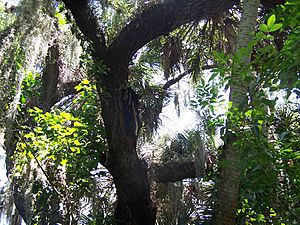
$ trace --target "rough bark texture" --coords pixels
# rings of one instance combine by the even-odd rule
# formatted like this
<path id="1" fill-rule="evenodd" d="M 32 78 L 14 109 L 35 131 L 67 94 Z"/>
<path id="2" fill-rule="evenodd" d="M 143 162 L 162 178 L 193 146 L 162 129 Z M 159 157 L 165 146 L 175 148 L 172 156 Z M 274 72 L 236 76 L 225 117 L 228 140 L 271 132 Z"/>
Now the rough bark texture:
<path id="1" fill-rule="evenodd" d="M 139 159 L 136 150 L 136 146 L 138 126 L 137 119 L 138 119 L 137 110 L 137 103 L 134 96 L 134 92 L 130 89 L 122 89 L 115 92 L 113 98 L 112 97 L 108 103 L 106 99 L 102 99 L 102 115 L 105 122 L 106 129 L 109 146 L 105 165 L 113 176 L 114 182 L 117 189 L 118 200 L 122 202 L 121 205 L 127 205 L 130 211 L 130 218 L 125 218 L 131 221 L 132 224 L 154 224 L 155 220 L 155 210 L 153 209 L 150 197 L 150 192 L 147 175 L 147 166 L 145 162 Z M 122 224 L 124 224 L 129 221 L 122 221 Z M 122 218 L 117 218 L 124 220 L 123 215 Z"/>
<path id="2" fill-rule="evenodd" d="M 103 32 L 100 28 L 99 23 L 98 25 L 97 19 L 94 15 L 88 4 L 89 0 L 66 0 L 62 1 L 64 2 L 67 8 L 69 8 L 73 15 L 76 23 L 79 28 L 85 36 L 91 43 L 94 48 L 99 55 L 95 56 L 101 58 L 104 56 L 106 48 L 105 47 L 105 40 Z"/>
<path id="3" fill-rule="evenodd" d="M 155 224 L 155 213 L 150 196 L 150 191 L 147 173 L 147 166 L 138 156 L 136 150 L 136 146 L 138 126 L 137 120 L 138 120 L 137 110 L 138 100 L 133 101 L 134 95 L 133 91 L 126 88 L 128 80 L 128 63 L 139 48 L 160 35 L 166 34 L 179 26 L 192 20 L 212 16 L 216 13 L 226 9 L 232 5 L 233 1 L 202 1 L 196 0 L 190 1 L 182 0 L 154 5 L 146 9 L 125 27 L 107 50 L 102 38 L 97 39 L 93 33 L 97 33 L 98 28 L 95 23 L 91 22 L 92 17 L 86 17 L 88 11 L 87 6 L 87 1 L 71 1 L 65 0 L 66 5 L 72 12 L 76 22 L 85 36 L 92 41 L 97 56 L 104 61 L 109 70 L 109 75 L 102 79 L 98 77 L 99 84 L 104 84 L 108 92 L 102 99 L 102 114 L 106 129 L 109 147 L 105 165 L 113 176 L 117 191 L 119 204 L 116 216 L 121 220 L 120 224 L 126 224 L 130 222 L 133 224 Z M 119 214 L 120 210 L 124 210 L 127 212 Z"/>
<path id="4" fill-rule="evenodd" d="M 128 63 L 136 52 L 139 49 L 152 40 L 162 35 L 166 35 L 176 28 L 193 20 L 197 20 L 205 18 L 210 18 L 232 6 L 234 2 L 239 2 L 232 0 L 213 0 L 215 1 L 207 0 L 176 0 L 172 1 L 164 1 L 160 4 L 156 4 L 144 10 L 122 30 L 119 35 L 112 43 L 109 47 L 109 52 L 113 54 L 123 61 Z"/>
<path id="5" fill-rule="evenodd" d="M 31 107 L 35 106 L 41 108 L 44 112 L 48 112 L 55 104 L 65 97 L 76 93 L 75 87 L 80 83 L 82 78 L 80 72 L 76 71 L 72 72 L 72 80 L 64 75 L 70 71 L 64 71 L 63 68 L 61 57 L 59 49 L 59 44 L 54 41 L 53 45 L 49 48 L 43 73 L 42 79 L 41 92 L 40 90 L 41 95 L 39 99 L 31 99 L 32 102 L 27 103 L 27 107 Z"/>
<path id="6" fill-rule="evenodd" d="M 78 1 L 64 0 L 66 5 L 71 11 L 78 26 L 87 39 L 91 41 L 95 50 L 94 54 L 95 60 L 102 60 L 107 68 L 108 75 L 94 74 L 97 81 L 97 87 L 99 91 L 105 86 L 105 93 L 100 93 L 101 99 L 102 115 L 106 130 L 109 149 L 107 152 L 105 165 L 113 176 L 114 182 L 117 189 L 118 203 L 116 214 L 120 224 L 147 225 L 151 225 L 155 223 L 156 215 L 156 211 L 150 198 L 150 191 L 147 172 L 147 164 L 137 156 L 136 145 L 139 127 L 138 118 L 138 99 L 133 90 L 127 87 L 129 74 L 128 65 L 133 55 L 142 47 L 150 41 L 161 35 L 165 35 L 181 25 L 197 19 L 212 17 L 216 14 L 229 8 L 237 1 L 233 0 L 184 0 L 168 1 L 150 6 L 140 13 L 129 23 L 125 26 L 114 40 L 110 46 L 106 48 L 103 36 L 88 6 L 87 0 Z"/>
<path id="7" fill-rule="evenodd" d="M 59 56 L 59 48 L 58 44 L 55 43 L 54 45 L 49 48 L 48 54 L 46 58 L 46 62 L 45 71 L 42 78 L 43 79 L 42 86 L 42 93 L 40 101 L 40 105 L 44 111 L 49 111 L 51 107 L 55 104 L 57 99 L 56 97 L 56 93 L 59 76 L 59 66 L 58 62 Z"/>
<path id="8" fill-rule="evenodd" d="M 223 152 L 226 163 L 221 169 L 220 182 L 218 189 L 218 199 L 214 221 L 213 225 L 232 225 L 236 223 L 236 209 L 239 197 L 240 177 L 239 163 L 240 159 L 240 151 L 234 146 L 234 142 L 238 139 L 232 134 L 228 133 L 228 140 Z M 247 46 L 252 38 L 252 34 L 255 30 L 256 21 L 258 13 L 259 0 L 244 0 L 243 11 L 240 24 L 236 50 Z M 233 80 L 231 88 L 230 99 L 233 103 L 233 107 L 242 110 L 245 106 L 244 101 L 247 91 L 240 82 L 236 82 L 239 80 L 239 67 L 233 70 L 231 79 Z M 246 64 L 250 62 L 250 54 L 242 60 Z M 229 125 L 230 127 L 230 120 Z"/>
<path id="9" fill-rule="evenodd" d="M 178 181 L 188 178 L 195 178 L 196 176 L 195 162 L 168 162 L 168 163 L 162 164 L 154 164 L 151 166 L 153 177 L 154 180 L 159 183 L 175 182 Z"/>

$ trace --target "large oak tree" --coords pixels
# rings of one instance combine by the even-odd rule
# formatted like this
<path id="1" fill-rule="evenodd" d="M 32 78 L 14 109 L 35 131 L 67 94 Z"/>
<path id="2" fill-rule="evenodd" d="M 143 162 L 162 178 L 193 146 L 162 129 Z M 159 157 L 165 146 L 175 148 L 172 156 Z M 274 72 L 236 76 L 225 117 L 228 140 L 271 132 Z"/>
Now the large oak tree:
<path id="1" fill-rule="evenodd" d="M 145 161 L 138 155 L 137 143 L 140 133 L 141 125 L 139 112 L 142 111 L 139 97 L 130 85 L 131 72 L 130 65 L 134 57 L 140 49 L 158 37 L 168 34 L 182 25 L 195 21 L 214 18 L 221 13 L 225 12 L 239 1 L 233 0 L 174 0 L 151 3 L 138 12 L 115 36 L 112 40 L 107 41 L 110 37 L 101 25 L 90 0 L 62 0 L 66 7 L 71 13 L 75 24 L 79 29 L 84 40 L 89 42 L 93 62 L 97 65 L 101 65 L 102 70 L 93 70 L 91 76 L 96 82 L 96 86 L 100 100 L 97 104 L 104 124 L 107 142 L 107 148 L 99 154 L 99 162 L 111 173 L 117 192 L 117 205 L 115 211 L 115 215 L 119 224 L 155 224 L 156 216 L 156 207 L 151 200 L 149 178 L 159 182 L 172 182 L 196 176 L 195 162 L 169 162 L 162 164 L 152 164 L 150 169 Z M 63 83 L 60 77 L 60 54 L 57 43 L 54 41 L 48 51 L 42 79 L 41 92 L 38 100 L 29 103 L 28 107 L 38 107 L 47 112 L 64 97 L 74 93 L 74 87 L 78 84 L 79 80 Z M 229 144 L 225 150 L 225 158 L 232 161 L 233 166 L 223 169 L 221 176 L 222 182 L 219 191 L 219 204 L 217 208 L 216 224 L 226 223 L 224 224 L 234 223 L 239 187 L 239 173 L 234 163 L 239 160 L 235 150 L 230 144 L 235 140 L 229 140 Z M 15 153 L 16 132 L 12 130 L 15 119 L 13 115 L 7 122 L 6 132 L 7 162 L 8 174 L 15 163 L 10 159 Z M 26 222 L 30 222 L 32 215 L 31 209 L 24 206 L 26 202 L 30 200 L 30 196 L 24 196 L 20 186 L 15 185 L 14 194 L 15 202 L 19 212 Z M 161 87 L 164 93 L 173 85 L 193 70 L 189 69 L 177 77 L 169 80 Z M 232 86 L 232 101 L 237 108 L 240 103 L 240 95 L 244 94 L 237 84 Z M 242 32 L 236 48 L 244 47 L 248 41 L 244 39 L 250 37 L 246 30 L 246 36 Z M 244 21 L 240 29 L 246 28 L 253 29 L 256 16 L 255 12 L 251 18 L 252 22 Z M 52 218 L 52 223 L 60 222 L 60 216 L 58 212 Z M 162 111 L 163 95 L 160 104 L 156 111 L 156 116 Z M 238 73 L 233 73 L 232 78 L 239 77 Z M 254 0 L 255 6 L 257 10 L 258 2 Z M 245 4 L 245 9 L 253 10 Z M 147 107 L 143 106 L 143 111 L 148 111 Z M 19 87 L 23 83 L 20 78 Z M 47 172 L 43 171 L 44 175 L 48 176 Z M 30 125 L 31 120 L 25 122 Z M 226 213 L 226 220 L 222 219 Z M 225 203 L 229 207 L 224 207 Z M 56 187 L 50 183 L 50 186 Z"/>
<path id="2" fill-rule="evenodd" d="M 156 210 L 152 203 L 150 196 L 150 191 L 147 172 L 147 166 L 138 156 L 136 148 L 139 127 L 137 121 L 138 103 L 132 90 L 128 87 L 129 63 L 136 52 L 146 44 L 161 35 L 165 35 L 181 25 L 196 20 L 212 17 L 220 12 L 228 10 L 236 1 L 218 0 L 213 1 L 205 0 L 186 0 L 164 1 L 150 6 L 140 13 L 122 29 L 109 46 L 106 45 L 105 34 L 98 24 L 95 16 L 90 8 L 87 0 L 64 0 L 64 3 L 71 12 L 77 25 L 83 34 L 91 43 L 94 49 L 93 56 L 95 61 L 102 61 L 107 68 L 108 74 L 104 76 L 100 74 L 93 74 L 97 82 L 97 88 L 101 97 L 102 116 L 104 121 L 107 136 L 108 146 L 104 165 L 109 171 L 113 177 L 117 191 L 118 203 L 116 210 L 116 217 L 122 221 L 121 224 L 126 224 L 130 221 L 131 224 L 155 224 Z M 106 93 L 102 95 L 103 86 Z"/>

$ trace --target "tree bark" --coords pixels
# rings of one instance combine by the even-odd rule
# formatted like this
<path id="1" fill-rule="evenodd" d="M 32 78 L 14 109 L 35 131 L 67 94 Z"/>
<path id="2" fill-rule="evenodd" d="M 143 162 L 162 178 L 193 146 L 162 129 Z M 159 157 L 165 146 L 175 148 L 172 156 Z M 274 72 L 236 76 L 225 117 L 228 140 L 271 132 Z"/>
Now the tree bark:
<path id="1" fill-rule="evenodd" d="M 152 206 L 152 202 L 150 198 L 150 189 L 147 176 L 147 171 L 148 169 L 146 163 L 138 157 L 136 150 L 137 137 L 139 128 L 138 121 L 138 99 L 132 89 L 128 88 L 122 88 L 110 94 L 110 98 L 106 98 L 102 97 L 102 114 L 105 125 L 109 147 L 107 152 L 105 165 L 113 177 L 118 196 L 118 207 L 122 206 L 124 211 L 129 209 L 129 213 L 125 213 L 125 214 L 131 218 L 124 218 L 124 214 L 120 215 L 120 208 L 118 208 L 118 212 L 116 215 L 121 224 L 129 224 L 129 220 L 133 224 L 155 224 L 155 210 Z"/>
<path id="2" fill-rule="evenodd" d="M 182 25 L 194 20 L 214 17 L 215 15 L 228 9 L 235 3 L 240 2 L 236 0 L 213 0 L 215 1 L 207 0 L 172 0 L 168 1 L 162 1 L 162 3 L 152 5 L 140 13 L 126 26 L 122 30 L 109 47 L 110 53 L 116 56 L 120 60 L 127 64 L 128 64 L 132 57 L 139 49 L 152 40 L 162 35 L 168 35 L 168 33 Z"/>
<path id="3" fill-rule="evenodd" d="M 169 162 L 168 163 L 160 164 L 153 164 L 151 167 L 152 175 L 152 179 L 157 182 L 160 183 L 174 182 L 182 180 L 188 178 L 195 178 L 196 176 L 195 162 Z M 205 173 L 205 170 L 201 172 Z"/>
<path id="4" fill-rule="evenodd" d="M 236 223 L 236 209 L 239 198 L 240 176 L 239 164 L 240 162 L 240 151 L 234 146 L 234 142 L 238 141 L 236 136 L 228 131 L 227 133 L 228 139 L 223 153 L 226 164 L 221 168 L 220 181 L 218 189 L 218 198 L 216 208 L 215 210 L 214 225 L 232 225 Z M 252 34 L 255 30 L 256 21 L 258 13 L 259 4 L 259 0 L 244 0 L 243 11 L 240 23 L 237 45 L 236 49 L 244 48 L 247 47 L 252 38 Z M 250 60 L 250 54 L 244 58 L 242 63 L 235 69 L 234 67 L 231 77 L 232 82 L 230 96 L 230 100 L 232 103 L 233 107 L 243 111 L 246 105 L 245 103 L 245 99 L 247 92 L 246 88 L 247 84 L 241 86 L 239 75 L 239 67 L 244 66 L 241 64 L 249 64 Z M 230 120 L 228 123 L 229 129 L 232 124 Z"/>
<path id="5" fill-rule="evenodd" d="M 185 0 L 167 1 L 149 6 L 124 27 L 108 48 L 105 45 L 104 37 L 96 22 L 95 18 L 88 7 L 88 0 L 79 1 L 63 0 L 65 4 L 71 11 L 78 26 L 87 39 L 89 40 L 94 48 L 94 55 L 95 61 L 102 60 L 107 68 L 107 75 L 95 74 L 94 76 L 97 81 L 97 88 L 101 97 L 102 115 L 106 131 L 108 146 L 106 157 L 105 165 L 113 177 L 117 191 L 118 199 L 118 205 L 116 213 L 119 224 L 148 225 L 155 225 L 156 215 L 156 211 L 151 201 L 147 170 L 148 170 L 146 163 L 137 156 L 136 145 L 139 129 L 138 116 L 138 98 L 132 89 L 128 88 L 129 63 L 134 54 L 147 43 L 161 35 L 165 35 L 181 25 L 197 19 L 212 17 L 216 14 L 226 10 L 234 4 L 238 0 Z M 103 85 L 106 93 L 102 93 Z"/>

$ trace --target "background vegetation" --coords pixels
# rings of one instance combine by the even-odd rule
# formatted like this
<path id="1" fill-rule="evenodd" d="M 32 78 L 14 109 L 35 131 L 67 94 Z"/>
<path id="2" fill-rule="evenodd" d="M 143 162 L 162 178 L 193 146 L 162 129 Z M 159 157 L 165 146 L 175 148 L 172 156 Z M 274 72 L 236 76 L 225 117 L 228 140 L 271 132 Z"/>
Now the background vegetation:
<path id="1" fill-rule="evenodd" d="M 0 130 L 5 136 L 1 144 L 6 152 L 6 165 L 9 182 L 1 191 L 0 206 L 2 222 L 7 219 L 9 224 L 21 224 L 21 218 L 28 224 L 232 224 L 299 224 L 300 220 L 300 106 L 299 102 L 300 14 L 300 2 L 296 0 L 280 1 L 229 1 L 223 5 L 217 1 L 208 6 L 208 1 L 183 0 L 167 1 L 112 0 L 108 1 L 68 1 L 23 0 L 13 6 L 1 0 L 0 7 Z M 163 109 L 173 103 L 178 115 L 185 120 L 185 116 L 179 112 L 186 106 L 196 113 L 195 126 L 175 135 L 160 136 L 158 130 L 163 120 L 160 116 Z M 190 95 L 182 96 L 180 92 L 184 80 L 190 82 Z"/>

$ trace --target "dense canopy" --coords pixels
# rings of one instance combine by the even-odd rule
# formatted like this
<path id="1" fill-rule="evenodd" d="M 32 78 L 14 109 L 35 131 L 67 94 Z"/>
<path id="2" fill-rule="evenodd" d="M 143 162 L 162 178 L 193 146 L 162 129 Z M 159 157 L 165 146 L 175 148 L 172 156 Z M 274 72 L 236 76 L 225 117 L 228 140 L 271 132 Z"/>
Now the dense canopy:
<path id="1" fill-rule="evenodd" d="M 211 224 L 215 225 L 244 224 L 300 224 L 300 126 L 299 122 L 300 104 L 299 60 L 300 56 L 300 2 L 296 0 L 243 0 L 97 0 L 21 0 L 16 2 L 0 0 L 0 117 L 1 147 L 5 151 L 8 182 L 1 188 L 0 203 L 0 223 L 20 225 L 22 220 L 27 224 L 112 224 L 127 225 L 182 224 Z M 188 116 L 180 112 L 187 107 L 195 113 L 195 126 L 174 134 L 163 135 L 160 129 L 165 123 L 161 113 L 172 106 L 184 122 Z"/>

